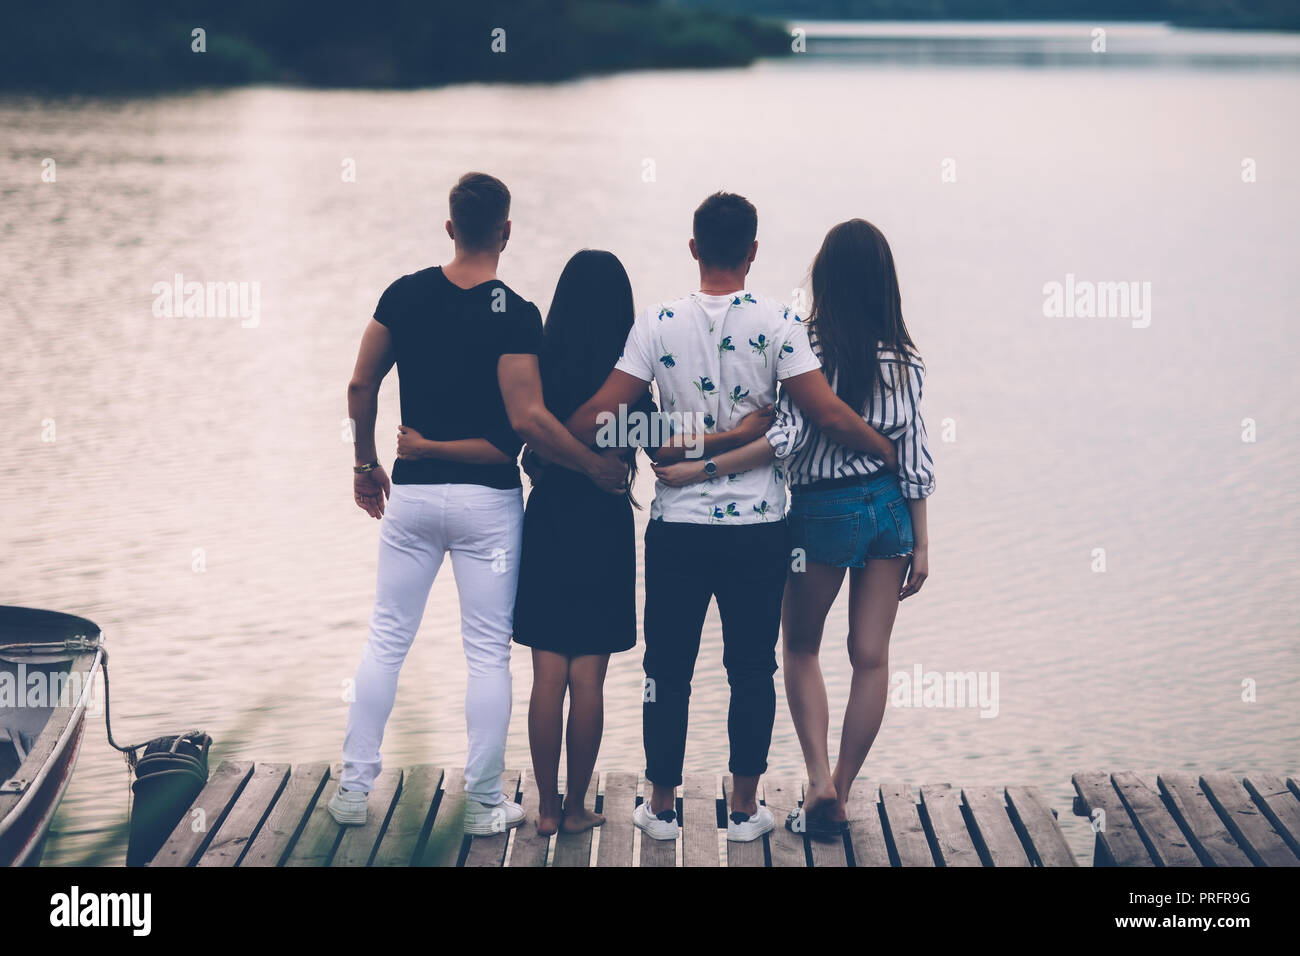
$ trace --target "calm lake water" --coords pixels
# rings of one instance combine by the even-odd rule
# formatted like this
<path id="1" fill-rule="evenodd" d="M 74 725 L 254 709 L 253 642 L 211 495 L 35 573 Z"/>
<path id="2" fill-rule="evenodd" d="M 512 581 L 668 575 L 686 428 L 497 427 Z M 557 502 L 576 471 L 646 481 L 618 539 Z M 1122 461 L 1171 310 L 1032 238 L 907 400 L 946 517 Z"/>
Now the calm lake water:
<path id="1" fill-rule="evenodd" d="M 988 63 L 871 54 L 811 56 L 724 72 L 639 73 L 546 86 L 351 93 L 262 88 L 131 99 L 0 99 L 0 288 L 1 602 L 63 609 L 97 620 L 110 640 L 116 737 L 130 741 L 201 726 L 218 741 L 212 759 L 337 760 L 347 711 L 341 691 L 357 665 L 373 596 L 378 526 L 351 504 L 344 392 L 361 330 L 388 281 L 445 258 L 446 189 L 461 171 L 483 167 L 514 190 L 514 236 L 501 275 L 545 309 L 565 258 L 581 247 L 610 248 L 627 264 L 639 304 L 694 288 L 687 242 L 693 206 L 717 187 L 745 193 L 760 209 L 760 247 L 751 286 L 784 297 L 800 284 L 828 226 L 857 215 L 879 224 L 894 245 L 908 321 L 930 367 L 925 405 L 939 477 L 931 507 L 932 581 L 899 613 L 891 669 L 997 674 L 997 716 L 966 708 L 892 707 L 864 773 L 878 780 L 1043 786 L 1080 854 L 1091 852 L 1087 824 L 1069 814 L 1071 772 L 1099 768 L 1296 771 L 1300 706 L 1296 558 L 1300 414 L 1295 392 L 1299 133 L 1292 118 L 1300 92 L 1295 38 L 1160 30 L 1183 43 L 1270 55 L 1264 66 L 1230 52 L 1216 58 L 1026 59 L 1024 38 Z M 453 577 L 444 569 L 403 676 L 384 751 L 389 765 L 463 761 L 463 664 Z M 45 862 L 123 859 L 128 776 L 104 741 L 101 717 L 91 726 Z M 694 687 L 687 769 L 724 769 L 726 692 L 716 612 L 711 613 Z M 259 283 L 258 319 L 155 317 L 153 285 L 180 274 L 187 280 Z M 640 653 L 627 652 L 610 665 L 602 768 L 640 770 Z M 1150 282 L 1147 318 L 1045 316 L 1045 284 Z M 844 597 L 829 620 L 824 663 L 835 710 L 848 694 Z M 517 652 L 509 764 L 525 767 L 529 657 Z M 771 768 L 799 774 L 801 757 L 782 698 Z M 390 460 L 398 388 L 384 386 L 378 431 Z M 57 162 L 57 182 L 40 181 L 44 158 Z"/>

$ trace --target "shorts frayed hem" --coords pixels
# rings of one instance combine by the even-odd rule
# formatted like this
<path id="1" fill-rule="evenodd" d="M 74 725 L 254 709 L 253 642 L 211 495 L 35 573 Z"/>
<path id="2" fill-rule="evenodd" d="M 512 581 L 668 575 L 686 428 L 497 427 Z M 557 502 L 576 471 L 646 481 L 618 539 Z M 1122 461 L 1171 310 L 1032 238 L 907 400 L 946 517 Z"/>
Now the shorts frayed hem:
<path id="1" fill-rule="evenodd" d="M 885 555 L 867 555 L 860 561 L 830 562 L 818 560 L 810 555 L 806 558 L 810 562 L 843 569 L 862 569 L 869 560 L 883 560 L 904 557 L 911 557 L 914 553 L 914 549 L 905 552 Z"/>

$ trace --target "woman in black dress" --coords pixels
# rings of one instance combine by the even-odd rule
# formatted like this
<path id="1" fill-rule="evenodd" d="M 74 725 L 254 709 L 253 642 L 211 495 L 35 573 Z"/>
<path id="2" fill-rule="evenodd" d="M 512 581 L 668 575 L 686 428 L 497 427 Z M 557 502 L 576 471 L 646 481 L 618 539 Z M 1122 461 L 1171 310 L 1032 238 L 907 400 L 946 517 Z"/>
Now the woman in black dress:
<path id="1" fill-rule="evenodd" d="M 603 731 L 603 687 L 609 655 L 636 646 L 635 545 L 631 491 L 636 449 L 603 449 L 605 454 L 620 454 L 629 462 L 628 493 L 615 496 L 600 490 L 584 475 L 556 465 L 544 465 L 527 449 L 523 465 L 534 483 L 525 508 L 522 555 L 514 617 L 514 641 L 532 648 L 534 678 L 529 707 L 529 735 L 534 773 L 539 789 L 538 834 L 549 835 L 562 826 L 566 832 L 579 832 L 604 822 L 585 802 Z M 621 262 L 608 251 L 584 250 L 571 257 L 559 279 L 545 325 L 540 367 L 547 409 L 562 422 L 600 388 L 620 355 L 635 315 L 630 283 Z M 567 732 L 567 796 L 561 806 L 557 785 L 566 690 L 570 699 Z M 648 391 L 632 411 L 646 416 L 655 410 Z"/>

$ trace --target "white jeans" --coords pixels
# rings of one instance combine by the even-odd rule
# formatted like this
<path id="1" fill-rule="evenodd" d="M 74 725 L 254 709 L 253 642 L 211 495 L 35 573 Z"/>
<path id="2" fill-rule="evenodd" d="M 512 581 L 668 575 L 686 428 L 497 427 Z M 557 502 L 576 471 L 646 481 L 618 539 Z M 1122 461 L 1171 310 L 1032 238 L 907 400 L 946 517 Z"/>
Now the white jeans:
<path id="1" fill-rule="evenodd" d="M 418 630 L 430 590 L 445 555 L 450 551 L 461 611 L 462 640 L 468 667 L 465 711 L 468 734 L 465 786 L 467 797 L 493 806 L 501 801 L 505 745 L 511 710 L 510 646 L 522 534 L 523 507 L 521 489 L 504 490 L 469 484 L 393 485 L 381 525 L 376 598 L 368 637 L 357 672 L 344 743 L 341 787 L 369 792 L 382 766 L 380 750 L 385 725 L 393 707 L 400 668 Z"/>

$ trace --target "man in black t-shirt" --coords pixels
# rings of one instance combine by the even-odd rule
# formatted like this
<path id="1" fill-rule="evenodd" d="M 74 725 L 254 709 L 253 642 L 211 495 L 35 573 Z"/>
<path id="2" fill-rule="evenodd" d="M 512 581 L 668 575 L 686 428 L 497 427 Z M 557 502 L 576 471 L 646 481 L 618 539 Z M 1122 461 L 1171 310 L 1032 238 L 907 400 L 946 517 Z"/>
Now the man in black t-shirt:
<path id="1" fill-rule="evenodd" d="M 510 236 L 509 191 L 497 178 L 470 172 L 451 190 L 447 232 L 456 249 L 450 262 L 401 277 L 385 290 L 365 331 L 348 391 L 349 414 L 355 428 L 354 498 L 359 507 L 382 522 L 376 600 L 350 706 L 340 785 L 327 807 L 339 824 L 364 824 L 368 794 L 381 767 L 380 744 L 393 705 L 400 666 L 417 632 L 431 586 L 444 558 L 450 553 L 457 585 L 468 674 L 465 709 L 468 733 L 466 833 L 496 833 L 523 822 L 523 809 L 502 794 L 501 779 L 511 703 L 509 655 L 523 516 L 521 484 L 516 458 L 525 440 L 551 460 L 583 473 L 612 494 L 624 491 L 626 467 L 616 454 L 599 455 L 575 439 L 545 408 L 537 359 L 543 333 L 539 310 L 495 277 L 499 258 Z M 374 430 L 379 384 L 395 363 L 399 372 L 402 426 L 391 484 L 375 453 Z"/>

